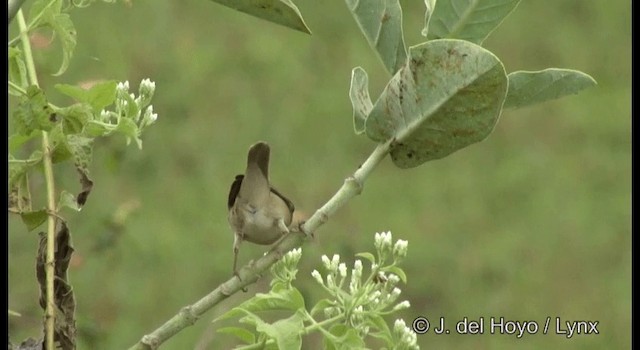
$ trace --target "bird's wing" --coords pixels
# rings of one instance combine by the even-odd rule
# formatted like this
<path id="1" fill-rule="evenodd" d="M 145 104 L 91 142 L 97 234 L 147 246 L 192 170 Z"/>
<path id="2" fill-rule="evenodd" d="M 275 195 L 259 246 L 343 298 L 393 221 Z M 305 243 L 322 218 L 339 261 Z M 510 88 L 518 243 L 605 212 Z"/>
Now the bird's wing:
<path id="1" fill-rule="evenodd" d="M 287 198 L 278 191 L 273 187 L 270 187 L 272 193 L 273 193 L 283 200 L 286 204 L 290 212 L 293 213 L 295 209 L 295 207 L 293 203 Z"/>
<path id="2" fill-rule="evenodd" d="M 230 188 L 230 190 L 228 198 L 228 209 L 230 209 L 234 205 L 239 192 L 240 192 L 241 185 L 244 177 L 244 175 L 236 175 L 235 179 L 232 184 Z"/>

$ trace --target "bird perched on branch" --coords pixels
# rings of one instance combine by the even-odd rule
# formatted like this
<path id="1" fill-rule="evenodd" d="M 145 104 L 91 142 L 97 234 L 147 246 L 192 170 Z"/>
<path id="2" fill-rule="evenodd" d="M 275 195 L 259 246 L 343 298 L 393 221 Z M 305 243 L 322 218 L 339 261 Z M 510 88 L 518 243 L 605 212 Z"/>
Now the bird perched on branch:
<path id="1" fill-rule="evenodd" d="M 246 171 L 244 175 L 237 175 L 231 186 L 228 199 L 228 220 L 235 236 L 233 248 L 234 254 L 233 272 L 237 275 L 237 259 L 240 245 L 243 240 L 262 245 L 270 245 L 289 232 L 289 226 L 292 222 L 294 207 L 292 202 L 270 185 L 268 171 L 270 152 L 270 146 L 265 142 L 258 142 L 249 148 Z"/>

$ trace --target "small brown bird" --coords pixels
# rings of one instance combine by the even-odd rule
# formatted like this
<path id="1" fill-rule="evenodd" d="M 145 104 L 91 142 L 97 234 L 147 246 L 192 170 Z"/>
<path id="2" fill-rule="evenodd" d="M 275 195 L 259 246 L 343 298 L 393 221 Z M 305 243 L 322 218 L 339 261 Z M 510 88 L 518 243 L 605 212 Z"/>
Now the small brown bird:
<path id="1" fill-rule="evenodd" d="M 237 275 L 237 259 L 240 245 L 243 240 L 262 245 L 270 245 L 289 232 L 289 226 L 293 220 L 294 204 L 269 184 L 268 169 L 270 153 L 270 146 L 264 142 L 258 142 L 250 147 L 248 154 L 247 167 L 244 175 L 237 175 L 231 186 L 228 199 L 228 220 L 235 235 L 233 248 L 234 254 L 233 272 Z"/>

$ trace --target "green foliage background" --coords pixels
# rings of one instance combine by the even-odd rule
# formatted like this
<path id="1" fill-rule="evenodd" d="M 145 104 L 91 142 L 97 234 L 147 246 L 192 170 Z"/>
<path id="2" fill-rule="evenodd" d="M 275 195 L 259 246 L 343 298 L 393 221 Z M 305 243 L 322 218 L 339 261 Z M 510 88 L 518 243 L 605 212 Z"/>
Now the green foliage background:
<path id="1" fill-rule="evenodd" d="M 95 187 L 82 213 L 66 213 L 77 252 L 69 274 L 77 297 L 80 349 L 112 349 L 128 347 L 187 304 L 195 301 L 230 276 L 233 237 L 226 221 L 226 195 L 233 176 L 243 171 L 248 146 L 260 139 L 272 144 L 272 180 L 302 210 L 313 213 L 374 148 L 372 141 L 353 133 L 348 91 L 351 68 L 361 65 L 369 72 L 371 95 L 377 97 L 388 77 L 342 1 L 299 1 L 299 7 L 313 33 L 312 37 L 241 14 L 208 1 L 138 1 L 123 5 L 98 4 L 71 13 L 78 32 L 77 50 L 66 75 L 52 77 L 59 65 L 59 52 L 55 46 L 35 50 L 41 83 L 54 103 L 65 100 L 52 89 L 55 83 L 73 84 L 96 79 L 129 80 L 134 91 L 142 78 L 149 77 L 157 83 L 153 105 L 159 121 L 144 134 L 142 152 L 118 139 L 98 143 L 91 168 Z M 589 2 L 578 0 L 559 0 L 554 2 L 524 1 L 484 44 L 502 59 L 508 72 L 558 67 L 578 69 L 592 75 L 600 85 L 583 93 L 529 108 L 505 111 L 490 138 L 441 160 L 402 172 L 386 160 L 366 183 L 364 192 L 319 230 L 315 241 L 304 246 L 299 279 L 304 296 L 317 301 L 318 289 L 310 275 L 321 254 L 339 252 L 344 259 L 373 248 L 373 232 L 389 230 L 411 244 L 404 266 L 409 278 L 402 295 L 413 305 L 401 315 L 409 322 L 418 316 L 445 317 L 451 329 L 459 319 L 498 316 L 511 320 L 535 320 L 542 326 L 546 317 L 598 321 L 600 335 L 527 335 L 520 339 L 507 335 L 422 335 L 418 341 L 424 348 L 593 349 L 630 347 L 631 296 L 630 131 L 631 43 L 629 2 Z M 37 303 L 38 290 L 35 278 L 36 232 L 28 233 L 18 217 L 9 217 L 9 308 L 23 314 L 9 319 L 9 333 L 13 343 L 40 333 L 42 313 Z M 264 280 L 246 294 L 236 295 L 164 345 L 166 349 L 213 349 L 229 347 L 233 339 L 216 333 L 208 321 L 267 285 Z M 420 42 L 424 7 L 422 1 L 402 1 L 407 46 Z M 122 232 L 113 229 L 111 217 L 125 202 L 142 205 L 127 220 Z M 76 173 L 69 167 L 54 168 L 59 189 L 79 190 Z M 260 255 L 266 248 L 243 244 L 241 262 Z M 44 195 L 43 183 L 35 176 L 35 197 Z M 312 337 L 305 347 L 315 348 Z"/>

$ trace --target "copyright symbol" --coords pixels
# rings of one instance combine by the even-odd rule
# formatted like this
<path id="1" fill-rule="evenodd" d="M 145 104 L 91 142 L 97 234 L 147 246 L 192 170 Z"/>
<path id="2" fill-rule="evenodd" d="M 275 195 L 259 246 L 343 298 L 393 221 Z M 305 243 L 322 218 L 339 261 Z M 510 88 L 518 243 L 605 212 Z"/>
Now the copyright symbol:
<path id="1" fill-rule="evenodd" d="M 429 330 L 430 326 L 430 324 L 427 318 L 423 317 L 417 317 L 412 323 L 412 328 L 415 333 L 420 334 L 424 334 Z"/>

